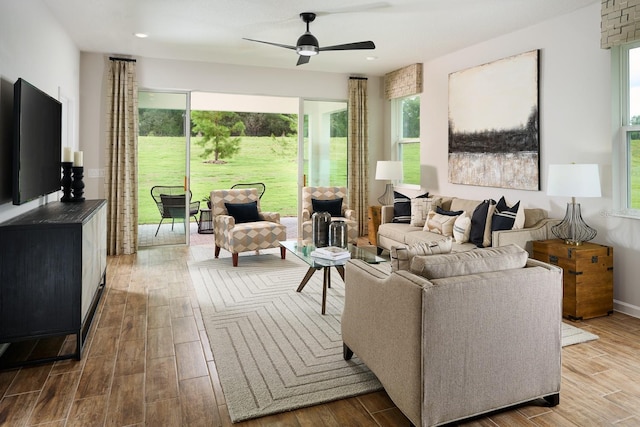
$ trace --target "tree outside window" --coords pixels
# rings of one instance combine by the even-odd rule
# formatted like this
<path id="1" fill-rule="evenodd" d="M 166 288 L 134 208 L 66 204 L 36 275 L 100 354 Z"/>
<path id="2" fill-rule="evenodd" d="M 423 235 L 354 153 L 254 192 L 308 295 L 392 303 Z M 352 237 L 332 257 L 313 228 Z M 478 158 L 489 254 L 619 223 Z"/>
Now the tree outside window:
<path id="1" fill-rule="evenodd" d="M 420 185 L 420 95 L 415 95 L 396 100 L 394 104 L 395 114 L 394 113 L 395 122 L 393 125 L 397 133 L 396 139 L 398 160 L 402 161 L 403 165 L 403 177 L 402 184 Z"/>

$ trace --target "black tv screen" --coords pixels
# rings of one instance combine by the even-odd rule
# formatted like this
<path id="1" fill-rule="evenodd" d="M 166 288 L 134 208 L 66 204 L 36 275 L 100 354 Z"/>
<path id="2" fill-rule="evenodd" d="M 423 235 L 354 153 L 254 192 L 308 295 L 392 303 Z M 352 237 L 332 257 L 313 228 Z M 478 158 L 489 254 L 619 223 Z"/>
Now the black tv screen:
<path id="1" fill-rule="evenodd" d="M 13 204 L 19 205 L 47 194 L 60 190 L 61 172 L 62 108 L 61 103 L 23 79 L 19 79 L 14 85 L 14 129 L 13 160 L 13 183 L 12 194 Z"/>

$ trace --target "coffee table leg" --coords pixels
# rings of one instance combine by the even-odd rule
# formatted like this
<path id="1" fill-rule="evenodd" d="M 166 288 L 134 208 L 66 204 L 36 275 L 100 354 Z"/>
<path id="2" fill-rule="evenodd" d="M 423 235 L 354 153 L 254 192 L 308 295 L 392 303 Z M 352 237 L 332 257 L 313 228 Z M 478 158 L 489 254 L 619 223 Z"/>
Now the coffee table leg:
<path id="1" fill-rule="evenodd" d="M 309 268 L 306 274 L 296 291 L 300 293 L 313 275 L 317 269 L 310 267 L 312 268 Z"/>
<path id="2" fill-rule="evenodd" d="M 322 307 L 321 314 L 324 315 L 326 310 L 326 298 L 327 288 L 330 284 L 330 267 L 324 267 L 323 288 L 322 303 Z"/>
<path id="3" fill-rule="evenodd" d="M 343 281 L 345 280 L 345 271 L 344 266 L 336 266 L 336 268 L 340 275 Z"/>

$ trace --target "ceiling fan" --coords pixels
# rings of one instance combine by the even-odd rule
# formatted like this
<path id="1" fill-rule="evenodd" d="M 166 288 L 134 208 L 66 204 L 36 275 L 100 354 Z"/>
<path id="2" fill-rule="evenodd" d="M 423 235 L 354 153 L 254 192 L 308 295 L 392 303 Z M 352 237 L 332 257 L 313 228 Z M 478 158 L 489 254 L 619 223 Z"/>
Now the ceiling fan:
<path id="1" fill-rule="evenodd" d="M 311 56 L 317 55 L 322 51 L 354 50 L 375 49 L 375 44 L 371 41 L 366 41 L 343 44 L 324 47 L 319 47 L 318 39 L 309 32 L 309 23 L 315 20 L 317 14 L 310 12 L 304 12 L 300 14 L 302 21 L 306 23 L 306 32 L 299 37 L 295 46 L 276 43 L 246 38 L 244 40 L 267 44 L 288 49 L 294 50 L 298 53 L 299 57 L 296 65 L 298 66 L 309 62 Z"/>

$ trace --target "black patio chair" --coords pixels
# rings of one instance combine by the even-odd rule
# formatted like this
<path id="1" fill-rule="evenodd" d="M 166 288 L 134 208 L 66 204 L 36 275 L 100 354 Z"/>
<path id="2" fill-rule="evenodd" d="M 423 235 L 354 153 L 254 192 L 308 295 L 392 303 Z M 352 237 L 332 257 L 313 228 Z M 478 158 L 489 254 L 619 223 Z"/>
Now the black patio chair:
<path id="1" fill-rule="evenodd" d="M 155 234 L 156 236 L 164 219 L 170 218 L 172 221 L 172 231 L 175 219 L 185 219 L 185 214 L 186 192 L 183 186 L 155 186 L 151 188 L 151 195 L 155 202 L 161 215 L 161 219 Z M 189 217 L 193 216 L 198 224 L 197 215 L 199 211 L 200 201 L 191 201 L 192 196 L 191 191 L 188 192 L 189 200 Z"/>
<path id="2" fill-rule="evenodd" d="M 260 200 L 262 196 L 266 190 L 266 187 L 264 183 L 238 183 L 231 186 L 231 189 L 236 189 L 240 188 L 244 189 L 251 188 L 256 188 L 258 193 L 259 198 Z"/>

